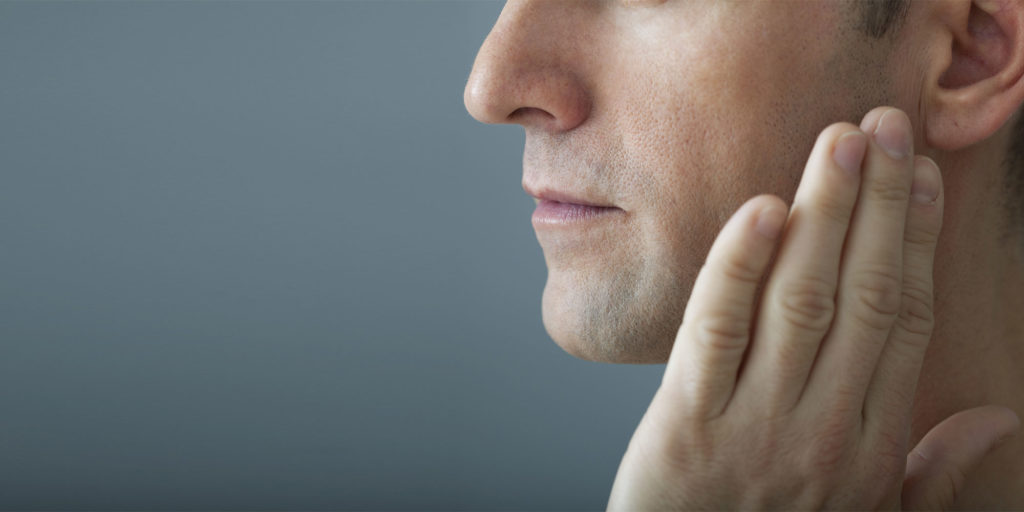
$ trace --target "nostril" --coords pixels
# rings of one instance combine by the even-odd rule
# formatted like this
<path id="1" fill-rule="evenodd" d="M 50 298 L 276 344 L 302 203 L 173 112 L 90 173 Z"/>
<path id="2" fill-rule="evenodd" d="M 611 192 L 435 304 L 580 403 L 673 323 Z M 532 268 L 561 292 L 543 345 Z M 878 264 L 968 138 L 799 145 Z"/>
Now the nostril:
<path id="1" fill-rule="evenodd" d="M 522 124 L 534 123 L 547 124 L 554 120 L 555 116 L 548 112 L 542 109 L 534 107 L 520 107 L 513 111 L 507 118 L 510 122 Z"/>

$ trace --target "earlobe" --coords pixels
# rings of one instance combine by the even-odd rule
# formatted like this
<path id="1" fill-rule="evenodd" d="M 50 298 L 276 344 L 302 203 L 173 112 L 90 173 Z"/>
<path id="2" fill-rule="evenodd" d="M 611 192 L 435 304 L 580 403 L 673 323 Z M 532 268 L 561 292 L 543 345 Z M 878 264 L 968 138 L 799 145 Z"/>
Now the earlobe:
<path id="1" fill-rule="evenodd" d="M 934 82 L 926 85 L 926 130 L 927 143 L 934 148 L 952 151 L 973 145 L 990 137 L 1012 117 L 1024 101 L 1024 2 L 1017 0 L 977 0 L 969 4 L 956 2 L 944 3 L 940 17 L 946 24 L 948 47 L 944 49 L 946 67 Z"/>

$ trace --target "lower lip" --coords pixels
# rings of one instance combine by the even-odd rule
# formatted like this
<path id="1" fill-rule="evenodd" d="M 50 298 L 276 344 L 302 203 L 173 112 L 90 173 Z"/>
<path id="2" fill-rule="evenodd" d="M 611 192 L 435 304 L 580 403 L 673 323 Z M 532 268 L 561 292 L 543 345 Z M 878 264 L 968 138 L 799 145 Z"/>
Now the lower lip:
<path id="1" fill-rule="evenodd" d="M 531 218 L 534 225 L 542 225 L 551 226 L 576 224 L 606 218 L 622 211 L 620 208 L 591 206 L 571 203 L 564 203 L 547 200 L 540 200 Z"/>

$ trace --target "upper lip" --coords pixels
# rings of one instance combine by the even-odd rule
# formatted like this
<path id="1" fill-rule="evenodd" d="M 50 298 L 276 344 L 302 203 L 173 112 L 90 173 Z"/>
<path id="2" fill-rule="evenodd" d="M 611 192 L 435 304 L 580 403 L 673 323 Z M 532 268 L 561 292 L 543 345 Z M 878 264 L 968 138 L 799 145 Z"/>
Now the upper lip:
<path id="1" fill-rule="evenodd" d="M 550 187 L 538 186 L 532 186 L 523 182 L 523 188 L 529 195 L 541 200 L 545 200 L 554 201 L 562 203 L 570 203 L 588 206 L 601 207 L 616 207 L 613 205 L 607 204 L 597 201 L 584 198 L 579 194 L 565 191 Z"/>

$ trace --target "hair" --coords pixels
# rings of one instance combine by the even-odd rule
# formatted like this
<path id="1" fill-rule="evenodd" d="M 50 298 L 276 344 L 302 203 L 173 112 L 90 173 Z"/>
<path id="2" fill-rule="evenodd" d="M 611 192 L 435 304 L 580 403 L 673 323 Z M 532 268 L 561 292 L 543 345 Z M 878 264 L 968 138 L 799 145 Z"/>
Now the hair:
<path id="1" fill-rule="evenodd" d="M 1024 114 L 1021 114 L 1011 132 L 1012 139 L 1003 163 L 1005 192 L 1004 201 L 1009 230 L 1018 232 L 1024 242 Z M 878 40 L 899 32 L 903 25 L 912 0 L 859 0 L 854 3 L 859 10 L 858 16 L 859 30 L 863 33 Z"/>
<path id="2" fill-rule="evenodd" d="M 869 36 L 879 39 L 893 32 L 897 32 L 904 22 L 910 5 L 910 0 L 865 0 L 854 3 L 859 9 L 860 30 Z"/>

